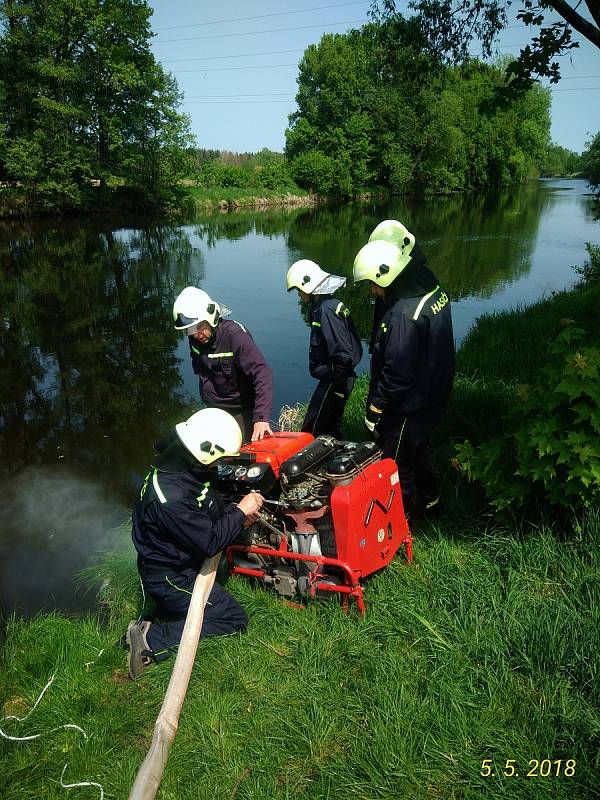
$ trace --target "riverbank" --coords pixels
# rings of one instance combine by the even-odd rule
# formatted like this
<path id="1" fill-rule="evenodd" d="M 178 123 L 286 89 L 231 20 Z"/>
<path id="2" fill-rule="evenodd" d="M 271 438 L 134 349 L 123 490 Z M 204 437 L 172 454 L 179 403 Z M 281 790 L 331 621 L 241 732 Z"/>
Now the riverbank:
<path id="1" fill-rule="evenodd" d="M 234 211 L 240 209 L 262 209 L 278 207 L 312 207 L 331 200 L 332 198 L 308 192 L 296 187 L 291 190 L 279 190 L 233 187 L 202 188 L 187 181 L 177 188 L 169 202 L 162 207 L 149 205 L 124 188 L 110 195 L 93 194 L 86 205 L 76 208 L 49 208 L 27 195 L 18 188 L 0 188 L 0 220 L 30 219 L 57 216 L 91 216 L 110 213 L 132 214 L 147 213 L 171 216 L 192 215 L 197 212 L 216 211 Z M 364 200 L 389 196 L 389 191 L 382 187 L 371 187 L 360 191 L 352 200 Z"/>
<path id="2" fill-rule="evenodd" d="M 344 615 L 335 603 L 312 603 L 304 612 L 284 605 L 278 597 L 236 578 L 228 587 L 245 607 L 252 622 L 246 635 L 203 641 L 159 797 L 272 799 L 334 797 L 430 799 L 585 798 L 594 796 L 598 732 L 600 520 L 597 513 L 566 522 L 502 518 L 492 515 L 480 489 L 463 482 L 449 464 L 455 439 L 483 431 L 510 399 L 516 386 L 531 379 L 544 363 L 545 347 L 562 318 L 575 319 L 597 344 L 600 332 L 586 324 L 600 298 L 597 285 L 559 294 L 522 312 L 493 315 L 480 320 L 458 353 L 459 377 L 449 414 L 435 444 L 448 508 L 442 519 L 414 523 L 414 565 L 398 560 L 366 585 L 367 616 Z M 149 744 L 153 725 L 169 678 L 172 661 L 152 668 L 137 685 L 126 680 L 123 651 L 113 645 L 142 605 L 126 525 L 121 533 L 123 552 L 110 558 L 98 572 L 104 580 L 103 618 L 44 615 L 32 621 L 10 621 L 1 663 L 4 677 L 0 691 L 2 714 L 25 715 L 52 673 L 57 678 L 27 722 L 4 721 L 0 727 L 15 737 L 46 732 L 66 722 L 82 726 L 89 738 L 74 730 L 60 730 L 28 743 L 0 741 L 0 796 L 65 798 L 58 781 L 66 762 L 65 782 L 98 781 L 108 797 L 126 797 Z M 345 434 L 361 439 L 366 382 L 361 380 L 346 410 Z"/>

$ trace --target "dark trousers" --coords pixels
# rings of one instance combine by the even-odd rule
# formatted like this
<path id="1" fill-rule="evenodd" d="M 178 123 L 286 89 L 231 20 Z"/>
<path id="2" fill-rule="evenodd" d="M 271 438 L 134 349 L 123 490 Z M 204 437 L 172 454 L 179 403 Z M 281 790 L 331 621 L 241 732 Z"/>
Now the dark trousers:
<path id="1" fill-rule="evenodd" d="M 420 411 L 404 416 L 384 413 L 383 417 L 377 427 L 379 441 L 384 457 L 392 458 L 397 463 L 405 511 L 410 511 L 415 502 L 415 489 L 418 494 L 420 503 L 424 505 L 440 496 L 436 474 L 430 459 L 429 444 L 432 431 L 442 418 L 446 410 L 446 405 Z"/>
<path id="2" fill-rule="evenodd" d="M 194 584 L 197 574 L 193 569 L 173 574 L 168 568 L 148 567 L 138 560 L 138 568 L 145 590 L 157 605 L 156 618 L 152 623 L 147 636 L 148 643 L 158 662 L 166 659 L 179 644 L 183 630 Z M 244 630 L 247 626 L 248 620 L 245 612 L 237 602 L 222 586 L 215 582 L 206 604 L 200 638 L 216 635 L 222 635 Z"/>
<path id="3" fill-rule="evenodd" d="M 355 378 L 351 377 L 346 379 L 343 396 L 334 390 L 334 384 L 330 381 L 319 381 L 310 401 L 302 426 L 301 431 L 310 433 L 314 436 L 329 435 L 337 439 L 341 439 L 341 423 L 345 406 L 353 387 Z"/>

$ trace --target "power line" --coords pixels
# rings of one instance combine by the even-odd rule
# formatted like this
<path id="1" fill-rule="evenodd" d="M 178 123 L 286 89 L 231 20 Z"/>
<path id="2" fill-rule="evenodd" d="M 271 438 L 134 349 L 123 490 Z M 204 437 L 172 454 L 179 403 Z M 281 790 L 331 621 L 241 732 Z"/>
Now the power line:
<path id="1" fill-rule="evenodd" d="M 333 8 L 337 8 L 363 4 L 365 0 L 357 0 L 354 2 L 349 2 L 315 7 L 290 11 L 275 12 L 266 14 L 237 18 L 216 20 L 190 24 L 157 28 L 154 30 L 171 30 L 181 28 L 189 28 L 243 21 L 247 21 L 271 17 L 318 11 Z"/>
<path id="2" fill-rule="evenodd" d="M 205 99 L 228 98 L 241 98 L 268 97 L 289 97 L 289 92 L 281 92 L 279 93 L 271 93 L 249 94 L 237 94 L 215 95 L 200 95 L 194 96 L 192 95 L 186 96 L 186 100 L 191 99 Z"/>
<path id="3" fill-rule="evenodd" d="M 223 100 L 207 101 L 201 100 L 203 101 L 193 101 L 188 104 L 221 104 L 242 105 L 246 104 L 248 105 L 263 104 L 284 103 L 288 105 L 292 102 L 296 102 L 293 100 L 267 100 L 245 101 L 235 101 Z"/>
<path id="4" fill-rule="evenodd" d="M 553 89 L 549 90 L 553 93 L 560 92 L 592 91 L 596 91 L 600 90 L 600 86 L 598 87 L 578 87 L 566 89 Z"/>
<path id="5" fill-rule="evenodd" d="M 196 73 L 202 73 L 218 71 L 252 70 L 287 67 L 298 67 L 298 63 L 293 63 L 289 64 L 256 65 L 246 66 L 225 67 L 217 68 L 212 68 L 204 69 L 202 68 L 186 70 L 174 70 L 173 74 Z"/>
<path id="6" fill-rule="evenodd" d="M 299 53 L 304 52 L 304 49 L 296 49 L 294 50 L 270 51 L 261 51 L 252 53 L 234 54 L 219 56 L 182 59 L 161 59 L 161 63 L 177 63 L 193 61 L 216 60 L 220 60 L 230 58 L 236 58 L 278 54 Z"/>
<path id="7" fill-rule="evenodd" d="M 311 25 L 255 31 L 240 33 L 218 34 L 196 37 L 189 37 L 177 39 L 165 40 L 155 43 L 157 44 L 172 43 L 188 41 L 192 41 L 221 38 L 227 38 L 272 33 L 319 28 L 325 28 L 333 26 L 355 24 L 355 23 L 366 24 L 366 20 L 352 20 L 348 21 L 324 23 L 319 25 Z"/>

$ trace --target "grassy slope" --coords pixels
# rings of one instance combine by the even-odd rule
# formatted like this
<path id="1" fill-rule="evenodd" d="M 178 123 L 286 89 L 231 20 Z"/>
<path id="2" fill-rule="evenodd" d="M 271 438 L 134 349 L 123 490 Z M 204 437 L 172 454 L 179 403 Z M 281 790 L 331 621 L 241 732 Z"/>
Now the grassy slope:
<path id="1" fill-rule="evenodd" d="M 192 203 L 199 208 L 211 208 L 225 205 L 238 207 L 243 206 L 290 204 L 299 204 L 312 202 L 308 193 L 297 187 L 293 190 L 273 190 L 253 188 L 221 187 L 207 189 L 195 186 L 186 186 L 183 203 L 184 207 Z"/>
<path id="2" fill-rule="evenodd" d="M 476 491 L 458 484 L 452 472 L 442 471 L 451 509 L 437 525 L 415 525 L 415 564 L 409 567 L 399 560 L 366 584 L 367 617 L 345 616 L 334 602 L 313 604 L 304 612 L 285 606 L 277 597 L 236 578 L 228 585 L 248 611 L 252 623 L 247 634 L 203 642 L 159 798 L 237 798 L 241 800 L 278 798 L 465 798 L 592 798 L 596 793 L 600 726 L 598 707 L 600 628 L 598 623 L 600 519 L 593 516 L 572 531 L 525 523 L 504 527 L 489 515 Z M 11 623 L 1 666 L 0 704 L 18 716 L 32 703 L 52 672 L 57 679 L 27 723 L 2 723 L 15 736 L 48 730 L 65 721 L 84 726 L 90 738 L 62 730 L 30 743 L 0 742 L 0 798 L 65 798 L 57 780 L 67 761 L 66 781 L 93 780 L 104 784 L 107 799 L 125 797 L 146 751 L 173 662 L 151 668 L 137 685 L 123 679 L 124 654 L 112 645 L 139 604 L 132 559 L 115 558 L 106 570 L 116 574 L 106 622 L 55 617 Z M 489 425 L 499 407 L 497 374 L 518 382 L 529 378 L 531 366 L 543 360 L 543 344 L 563 316 L 579 319 L 591 298 L 561 295 L 523 315 L 484 320 L 462 350 L 458 364 L 464 372 L 437 447 L 440 463 L 447 463 L 448 439 Z M 525 777 L 530 759 L 577 759 L 575 777 Z M 347 434 L 359 434 L 364 384 L 351 401 L 346 418 Z M 482 778 L 479 773 L 483 758 L 494 759 L 496 777 Z M 506 759 L 515 759 L 519 777 L 500 777 Z M 73 789 L 81 797 L 97 797 L 97 789 Z M 493 370 L 490 349 L 502 359 L 500 371 Z M 501 396 L 510 397 L 510 383 L 500 383 Z"/>

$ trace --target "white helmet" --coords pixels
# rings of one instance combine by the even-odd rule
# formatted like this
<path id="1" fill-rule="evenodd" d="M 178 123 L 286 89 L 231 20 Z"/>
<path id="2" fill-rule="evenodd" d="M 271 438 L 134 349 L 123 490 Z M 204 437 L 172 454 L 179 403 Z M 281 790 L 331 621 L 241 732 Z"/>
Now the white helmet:
<path id="1" fill-rule="evenodd" d="M 221 306 L 211 299 L 207 293 L 193 286 L 188 286 L 178 295 L 173 306 L 173 318 L 175 322 L 175 329 L 185 331 L 190 335 L 194 332 L 196 327 L 200 322 L 205 321 L 214 329 L 221 317 Z"/>
<path id="2" fill-rule="evenodd" d="M 388 287 L 399 274 L 404 270 L 411 260 L 411 255 L 403 254 L 400 248 L 390 242 L 378 240 L 370 242 L 361 248 L 354 261 L 353 268 L 354 282 L 369 280 L 382 287 Z"/>
<path id="3" fill-rule="evenodd" d="M 390 242 L 400 248 L 403 254 L 408 255 L 412 252 L 415 244 L 415 238 L 402 223 L 396 220 L 385 220 L 378 224 L 369 237 L 369 242 L 381 240 Z"/>
<path id="4" fill-rule="evenodd" d="M 242 434 L 239 426 L 234 417 L 222 409 L 210 408 L 205 408 L 193 414 L 187 421 L 179 423 L 175 427 L 176 432 L 184 446 L 194 457 L 200 463 L 206 465 L 210 464 L 217 459 L 227 455 L 238 455 L 242 441 Z"/>
<path id="5" fill-rule="evenodd" d="M 326 272 L 319 267 L 315 262 L 307 259 L 302 259 L 292 264 L 287 273 L 287 290 L 298 289 L 308 294 L 332 294 L 336 289 L 340 288 L 346 283 L 346 279 Z"/>

